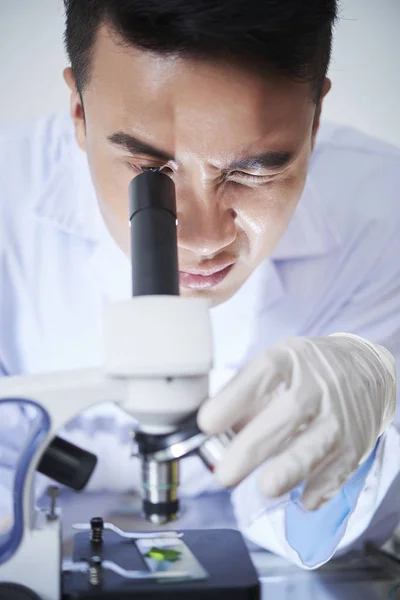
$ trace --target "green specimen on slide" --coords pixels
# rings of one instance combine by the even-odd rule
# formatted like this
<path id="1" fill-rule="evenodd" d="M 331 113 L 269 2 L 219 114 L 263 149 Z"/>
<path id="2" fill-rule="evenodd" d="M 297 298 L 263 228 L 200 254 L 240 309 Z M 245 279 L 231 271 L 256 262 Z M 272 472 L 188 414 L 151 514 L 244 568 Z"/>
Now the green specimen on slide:
<path id="1" fill-rule="evenodd" d="M 171 549 L 167 549 L 155 547 L 152 547 L 149 551 L 145 556 L 161 562 L 162 561 L 174 562 L 178 560 L 182 552 Z"/>

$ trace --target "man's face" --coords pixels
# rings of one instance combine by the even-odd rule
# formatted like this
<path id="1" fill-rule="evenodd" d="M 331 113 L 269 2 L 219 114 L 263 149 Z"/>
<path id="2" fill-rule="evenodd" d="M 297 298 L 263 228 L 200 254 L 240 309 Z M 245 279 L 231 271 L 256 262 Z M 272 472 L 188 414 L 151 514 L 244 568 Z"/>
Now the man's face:
<path id="1" fill-rule="evenodd" d="M 319 115 L 311 98 L 310 85 L 271 75 L 262 76 L 228 64 L 165 57 L 123 45 L 105 27 L 100 30 L 94 49 L 90 82 L 83 92 L 84 116 L 79 95 L 75 91 L 71 71 L 67 69 L 65 76 L 72 90 L 72 111 L 79 145 L 87 154 L 93 181 L 104 219 L 120 247 L 129 255 L 128 186 L 134 176 L 149 168 L 163 169 L 175 182 L 178 217 L 178 245 L 181 291 L 184 296 L 207 296 L 214 306 L 232 296 L 264 258 L 273 251 L 290 221 L 303 189 Z"/>

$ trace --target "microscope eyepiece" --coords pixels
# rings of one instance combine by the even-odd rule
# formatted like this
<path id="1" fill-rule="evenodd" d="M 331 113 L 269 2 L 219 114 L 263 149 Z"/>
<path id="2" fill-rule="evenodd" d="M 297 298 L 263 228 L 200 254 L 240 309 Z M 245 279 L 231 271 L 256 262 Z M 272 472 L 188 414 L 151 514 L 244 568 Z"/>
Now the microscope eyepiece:
<path id="1" fill-rule="evenodd" d="M 129 188 L 129 208 L 131 240 L 132 286 L 133 296 L 164 295 L 179 295 L 179 278 L 177 244 L 177 223 L 175 193 L 175 187 L 171 178 L 164 174 L 156 172 L 146 172 L 135 177 L 132 181 Z"/>

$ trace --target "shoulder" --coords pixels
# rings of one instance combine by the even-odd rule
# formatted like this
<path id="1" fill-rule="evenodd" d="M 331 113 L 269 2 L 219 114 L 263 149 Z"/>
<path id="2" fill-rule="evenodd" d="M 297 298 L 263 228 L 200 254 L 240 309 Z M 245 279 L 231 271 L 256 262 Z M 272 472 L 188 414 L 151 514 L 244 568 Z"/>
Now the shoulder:
<path id="1" fill-rule="evenodd" d="M 12 158 L 15 151 L 28 150 L 34 150 L 39 151 L 41 158 L 46 158 L 57 157 L 60 151 L 73 140 L 73 127 L 72 122 L 69 116 L 65 114 L 53 114 L 38 118 L 0 126 L 0 150 L 2 159 Z"/>
<path id="2" fill-rule="evenodd" d="M 370 318 L 380 319 L 380 307 L 389 288 L 388 283 L 398 286 L 400 279 L 399 263 L 400 241 L 400 204 L 399 200 L 400 180 L 400 149 L 350 128 L 329 124 L 322 127 L 312 158 L 306 190 L 293 220 L 294 240 L 311 251 L 305 255 L 292 253 L 295 260 L 278 261 L 276 266 L 284 279 L 290 310 L 302 320 L 301 331 L 319 335 L 326 330 L 325 326 L 348 305 L 360 300 L 360 296 L 375 306 L 376 313 Z M 397 290 L 394 300 L 398 303 L 399 295 Z M 313 282 L 309 286 L 303 282 Z"/>
<path id="3" fill-rule="evenodd" d="M 45 192 L 47 186 L 59 163 L 72 146 L 73 138 L 73 127 L 70 119 L 64 115 L 52 115 L 37 119 L 0 127 L 0 228 L 1 234 L 0 238 L 7 239 L 31 217 L 35 200 Z"/>
<path id="4" fill-rule="evenodd" d="M 5 193 L 18 196 L 22 188 L 32 190 L 31 194 L 46 181 L 52 170 L 73 140 L 73 130 L 71 120 L 63 115 L 52 115 L 37 119 L 6 126 L 0 127 L 0 180 L 2 184 L 0 202 L 4 201 Z"/>
<path id="5" fill-rule="evenodd" d="M 7 197 L 20 197 L 21 191 L 26 191 L 28 197 L 32 196 L 42 188 L 63 155 L 67 152 L 73 141 L 73 128 L 70 118 L 64 115 L 52 115 L 16 124 L 0 127 L 0 180 L 1 184 L 0 197 L 0 204 L 7 202 Z M 20 200 L 26 204 L 28 199 L 26 196 Z"/>
<path id="6" fill-rule="evenodd" d="M 317 146 L 321 148 L 330 149 L 339 149 L 362 153 L 382 156 L 382 157 L 398 159 L 400 154 L 400 149 L 396 146 L 348 125 L 337 123 L 330 121 L 323 121 L 317 136 Z"/>
<path id="7" fill-rule="evenodd" d="M 346 254 L 349 258 L 349 267 L 353 259 L 359 261 L 361 256 L 372 266 L 382 252 L 390 252 L 390 248 L 398 245 L 400 221 L 400 149 L 351 128 L 328 123 L 322 127 L 310 168 L 310 177 L 317 191 L 323 210 L 341 242 L 341 255 Z"/>
<path id="8" fill-rule="evenodd" d="M 70 120 L 63 116 L 51 116 L 0 128 L 0 280 L 5 281 L 8 290 L 12 289 L 12 281 L 21 281 L 29 278 L 34 279 L 37 272 L 34 267 L 34 262 L 45 247 L 45 242 L 36 213 L 36 206 L 40 197 L 49 197 L 51 182 L 61 162 L 65 160 L 66 154 L 73 138 L 73 128 Z"/>
<path id="9" fill-rule="evenodd" d="M 325 204 L 340 228 L 344 226 L 346 221 L 349 225 L 356 219 L 359 223 L 376 222 L 393 218 L 399 220 L 400 214 L 399 192 L 400 188 L 400 149 L 392 145 L 349 127 L 331 123 L 324 123 L 321 128 L 311 163 L 310 174 L 324 200 Z"/>

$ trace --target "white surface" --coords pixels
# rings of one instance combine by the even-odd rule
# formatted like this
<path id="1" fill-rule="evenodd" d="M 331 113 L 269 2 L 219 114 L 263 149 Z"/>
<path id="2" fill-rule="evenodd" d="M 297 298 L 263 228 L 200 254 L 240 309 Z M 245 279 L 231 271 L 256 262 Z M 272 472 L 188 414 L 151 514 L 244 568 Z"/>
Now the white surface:
<path id="1" fill-rule="evenodd" d="M 140 423 L 143 430 L 156 434 L 176 430 L 177 423 L 195 413 L 208 394 L 208 374 L 212 366 L 212 343 L 208 300 L 200 298 L 186 298 L 179 296 L 154 296 L 148 297 L 137 297 L 108 306 L 105 315 L 105 373 L 112 378 L 121 378 L 129 381 L 129 392 L 123 408 Z"/>
<path id="2" fill-rule="evenodd" d="M 48 521 L 42 512 L 37 511 L 35 529 L 25 527 L 22 541 L 10 560 L 0 565 L 0 581 L 18 583 L 37 593 L 41 600 L 60 600 L 61 550 L 61 525 L 60 520 Z"/>
<path id="3" fill-rule="evenodd" d="M 36 469 L 42 455 L 50 440 L 74 417 L 89 408 L 108 401 L 123 405 L 127 396 L 127 387 L 125 381 L 116 379 L 106 378 L 102 370 L 98 369 L 82 369 L 57 373 L 26 376 L 6 377 L 1 380 L 0 399 L 9 401 L 27 398 L 44 409 L 51 419 L 46 435 L 42 438 L 35 454 L 31 461 L 25 477 L 23 497 L 23 520 L 24 530 L 34 531 L 33 527 L 35 514 L 34 507 L 35 498 L 31 494 Z M 38 489 L 38 498 L 45 489 Z M 30 415 L 28 406 L 26 414 Z"/>
<path id="4" fill-rule="evenodd" d="M 341 20 L 336 35 L 331 75 L 334 87 L 326 104 L 325 117 L 351 124 L 400 146 L 400 121 L 398 103 L 400 80 L 398 35 L 400 30 L 400 0 L 342 0 Z M 49 112 L 68 109 L 68 93 L 62 77 L 62 70 L 66 63 L 63 47 L 63 6 L 61 0 L 18 0 L 14 2 L 0 0 L 0 66 L 1 70 L 0 123 Z"/>
<path id="5" fill-rule="evenodd" d="M 109 376 L 124 377 L 141 376 L 162 377 L 171 376 L 184 377 L 208 375 L 212 365 L 212 343 L 208 301 L 203 298 L 186 298 L 178 296 L 161 296 L 155 295 L 150 297 L 137 297 L 109 306 L 105 314 L 106 371 Z M 149 322 L 153 326 L 149 331 Z"/>

